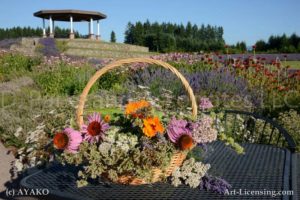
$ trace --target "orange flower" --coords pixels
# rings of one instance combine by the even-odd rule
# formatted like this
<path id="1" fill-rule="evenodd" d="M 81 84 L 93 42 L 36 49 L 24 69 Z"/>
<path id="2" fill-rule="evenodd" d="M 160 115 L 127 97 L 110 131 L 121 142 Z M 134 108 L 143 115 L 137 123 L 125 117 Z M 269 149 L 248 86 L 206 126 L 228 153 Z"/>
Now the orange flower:
<path id="1" fill-rule="evenodd" d="M 106 115 L 104 116 L 104 120 L 106 123 L 110 122 L 111 118 L 110 115 Z"/>
<path id="2" fill-rule="evenodd" d="M 148 102 L 144 100 L 140 100 L 142 101 L 132 102 L 128 103 L 126 106 L 125 113 L 126 115 L 130 115 L 136 118 L 139 117 L 139 118 L 143 118 L 143 115 L 138 113 L 137 112 L 142 109 L 144 109 L 150 107 L 151 104 Z"/>
<path id="3" fill-rule="evenodd" d="M 180 139 L 179 140 L 179 145 L 182 150 L 184 150 L 191 149 L 193 145 L 193 140 L 191 136 L 187 135 L 182 135 Z"/>
<path id="4" fill-rule="evenodd" d="M 143 128 L 143 132 L 146 136 L 150 137 L 150 138 L 155 136 L 158 132 L 159 133 L 163 134 L 164 130 L 164 128 L 160 121 L 158 117 L 150 117 L 148 118 L 143 120 L 144 127 Z"/>

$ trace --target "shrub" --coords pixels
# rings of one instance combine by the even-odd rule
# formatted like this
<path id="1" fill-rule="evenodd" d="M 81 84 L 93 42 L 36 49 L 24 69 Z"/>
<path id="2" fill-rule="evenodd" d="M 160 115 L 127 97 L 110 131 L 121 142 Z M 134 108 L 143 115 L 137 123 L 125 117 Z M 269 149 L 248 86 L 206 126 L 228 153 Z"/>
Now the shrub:
<path id="1" fill-rule="evenodd" d="M 88 81 L 95 71 L 95 70 L 88 66 L 76 68 L 72 66 L 64 65 L 66 64 L 61 63 L 58 67 L 51 71 L 46 71 L 39 74 L 34 77 L 36 83 L 42 90 L 44 94 L 59 95 L 75 95 L 81 93 Z M 92 87 L 92 91 L 93 91 L 96 86 Z"/>
<path id="2" fill-rule="evenodd" d="M 55 41 L 56 45 L 56 46 L 59 51 L 59 52 L 63 52 L 67 51 L 68 47 L 67 45 L 67 41 L 63 40 L 57 40 Z"/>
<path id="3" fill-rule="evenodd" d="M 37 57 L 31 57 L 20 54 L 11 53 L 9 54 L 5 54 L 1 57 L 0 58 L 0 67 L 1 65 L 0 72 L 0 81 L 8 81 L 14 78 L 24 75 L 24 73 L 31 72 L 33 68 L 33 66 L 35 66 L 41 63 L 41 59 Z"/>
<path id="4" fill-rule="evenodd" d="M 281 125 L 288 131 L 295 141 L 297 146 L 296 149 L 299 153 L 300 151 L 300 114 L 298 114 L 295 110 L 291 109 L 291 110 L 284 112 L 280 113 L 279 116 L 278 120 Z"/>
<path id="5" fill-rule="evenodd" d="M 23 89 L 23 90 L 12 95 L 10 94 L 2 94 L 2 101 L 5 97 L 5 102 L 1 103 L 0 116 L 0 139 L 6 147 L 11 145 L 12 149 L 18 148 L 15 152 L 16 160 L 14 165 L 18 171 L 41 164 L 44 162 L 49 160 L 51 156 L 51 149 L 49 146 L 51 139 L 50 139 L 58 128 L 63 128 L 70 125 L 70 119 L 74 116 L 75 110 L 73 100 L 72 98 L 60 97 L 46 97 L 41 95 L 38 91 L 30 89 Z"/>
<path id="6" fill-rule="evenodd" d="M 122 86 L 123 84 L 126 80 L 128 76 L 126 72 L 122 71 L 112 71 L 103 75 L 99 80 L 99 87 L 100 89 L 111 90 L 111 89 L 116 92 L 118 93 L 122 91 Z M 123 88 L 124 90 L 126 89 L 124 88 Z"/>

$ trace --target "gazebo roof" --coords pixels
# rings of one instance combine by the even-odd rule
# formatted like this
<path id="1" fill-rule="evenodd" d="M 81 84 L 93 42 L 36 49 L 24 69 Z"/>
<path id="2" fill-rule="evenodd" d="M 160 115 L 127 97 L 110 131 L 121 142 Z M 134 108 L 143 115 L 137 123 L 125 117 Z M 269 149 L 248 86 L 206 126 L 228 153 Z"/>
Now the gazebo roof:
<path id="1" fill-rule="evenodd" d="M 58 21 L 70 21 L 70 16 L 72 16 L 74 22 L 85 21 L 90 21 L 91 17 L 94 20 L 99 20 L 104 19 L 107 17 L 106 15 L 99 12 L 92 11 L 72 10 L 41 10 L 39 11 L 34 13 L 34 16 L 42 18 L 49 19 L 50 17 L 51 16 L 53 20 Z"/>

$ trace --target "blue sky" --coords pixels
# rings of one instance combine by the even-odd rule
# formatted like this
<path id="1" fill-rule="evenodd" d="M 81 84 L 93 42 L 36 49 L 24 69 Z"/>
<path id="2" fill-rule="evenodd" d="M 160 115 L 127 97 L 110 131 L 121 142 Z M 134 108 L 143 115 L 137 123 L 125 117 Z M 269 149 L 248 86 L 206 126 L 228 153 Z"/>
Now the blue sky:
<path id="1" fill-rule="evenodd" d="M 185 24 L 190 21 L 199 25 L 204 24 L 223 26 L 225 40 L 228 44 L 232 44 L 238 41 L 246 41 L 247 45 L 251 45 L 259 39 L 266 39 L 272 34 L 276 35 L 285 33 L 289 35 L 295 32 L 300 36 L 300 0 L 147 0 L 83 0 L 1 0 L 0 9 L 0 28 L 6 28 L 16 26 L 31 26 L 33 27 L 42 26 L 42 20 L 33 16 L 33 13 L 42 9 L 75 9 L 99 11 L 107 15 L 107 19 L 101 21 L 101 32 L 104 40 L 109 40 L 111 30 L 116 32 L 118 42 L 123 42 L 125 29 L 128 22 L 145 21 L 149 19 L 150 21 L 182 23 Z M 83 22 L 74 24 L 74 29 L 78 30 L 83 34 L 88 34 L 88 24 Z M 64 27 L 69 27 L 69 23 L 61 22 L 55 24 Z"/>

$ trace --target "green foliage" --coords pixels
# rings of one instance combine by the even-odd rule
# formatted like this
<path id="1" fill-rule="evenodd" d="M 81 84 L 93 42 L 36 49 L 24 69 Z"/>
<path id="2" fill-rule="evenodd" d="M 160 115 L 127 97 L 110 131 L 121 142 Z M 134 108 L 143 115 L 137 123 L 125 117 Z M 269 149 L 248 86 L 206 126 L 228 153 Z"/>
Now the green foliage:
<path id="1" fill-rule="evenodd" d="M 291 68 L 296 69 L 300 69 L 300 61 L 284 61 L 283 64 L 287 66 L 291 66 Z"/>
<path id="2" fill-rule="evenodd" d="M 3 129 L 0 125 L 0 138 L 1 142 L 4 142 L 5 146 L 10 147 L 14 147 L 19 148 L 24 147 L 25 143 L 24 145 L 24 140 L 20 139 L 22 138 L 17 137 L 14 135 L 9 135 L 5 133 L 5 129 Z"/>
<path id="3" fill-rule="evenodd" d="M 256 51 L 261 52 L 266 52 L 268 49 L 267 44 L 264 40 L 261 40 L 257 41 L 255 45 L 256 45 Z"/>
<path id="4" fill-rule="evenodd" d="M 27 73 L 32 71 L 34 66 L 38 65 L 41 63 L 41 59 L 36 57 L 33 57 L 25 56 L 21 54 L 4 54 L 4 55 L 0 57 L 0 82 L 3 81 L 8 81 L 14 78 L 20 77 L 21 76 Z"/>
<path id="5" fill-rule="evenodd" d="M 36 83 L 42 90 L 44 94 L 61 95 L 73 95 L 81 93 L 88 81 L 90 77 L 94 74 L 95 70 L 87 66 L 83 67 L 76 68 L 72 66 L 66 65 L 64 63 L 60 63 L 58 67 L 51 71 L 45 71 L 34 76 L 34 79 Z M 91 91 L 97 88 L 94 85 Z"/>
<path id="6" fill-rule="evenodd" d="M 68 50 L 67 41 L 63 40 L 57 40 L 55 41 L 56 45 L 56 46 L 60 53 L 61 51 L 61 53 L 67 51 Z"/>
<path id="7" fill-rule="evenodd" d="M 219 134 L 219 139 L 224 142 L 225 142 L 225 144 L 229 146 L 235 150 L 238 154 L 244 154 L 244 148 L 237 143 L 236 143 L 232 137 L 230 137 L 223 133 Z"/>
<path id="8" fill-rule="evenodd" d="M 198 147 L 200 146 L 195 146 L 192 150 L 188 152 L 187 157 L 187 159 L 193 158 L 196 161 L 201 161 L 205 158 L 202 156 L 206 154 L 205 153 L 203 149 L 204 148 Z"/>
<path id="9" fill-rule="evenodd" d="M 164 23 L 160 24 L 156 22 L 152 23 L 146 21 L 145 23 L 139 22 L 134 23 L 136 24 L 128 23 L 125 33 L 125 43 L 146 46 L 152 51 L 163 52 L 179 51 L 192 52 L 204 50 L 208 51 L 210 50 L 214 51 L 223 49 L 224 44 L 223 33 L 223 28 L 209 25 L 199 27 L 188 22 L 186 26 L 180 24 Z"/>
<path id="10" fill-rule="evenodd" d="M 265 115 L 269 115 L 269 116 L 277 118 L 279 114 L 279 113 L 283 112 L 292 108 L 296 110 L 298 112 L 300 112 L 300 91 L 296 90 L 289 91 L 288 93 L 278 92 L 275 89 L 274 91 L 267 93 L 266 94 L 264 98 L 264 107 L 263 111 Z"/>
<path id="11" fill-rule="evenodd" d="M 95 110 L 94 108 L 90 110 L 86 110 L 88 111 L 86 112 L 91 114 L 96 111 L 97 112 L 101 113 L 102 116 L 109 115 L 113 118 L 111 119 L 114 120 L 114 118 L 113 114 L 118 113 L 116 114 L 121 114 L 124 112 L 119 108 L 100 108 Z"/>
<path id="12" fill-rule="evenodd" d="M 124 83 L 128 75 L 124 72 L 112 71 L 103 75 L 99 80 L 99 87 L 100 89 L 111 90 L 116 91 L 114 92 L 118 93 L 125 90 L 122 86 L 122 83 Z"/>
<path id="13" fill-rule="evenodd" d="M 241 53 L 243 53 L 247 51 L 247 49 L 246 42 L 242 41 L 243 42 L 237 42 L 236 46 L 234 47 Z"/>
<path id="14" fill-rule="evenodd" d="M 291 109 L 291 110 L 280 113 L 278 120 L 281 125 L 286 129 L 296 142 L 297 147 L 296 148 L 297 152 L 300 152 L 300 114 L 298 114 L 295 110 Z"/>
<path id="15" fill-rule="evenodd" d="M 29 88 L 23 88 L 22 90 L 13 94 L 2 94 L 2 100 L 0 107 L 0 140 L 6 145 L 19 147 L 26 146 L 26 138 L 30 135 L 29 133 L 35 131 L 37 126 L 42 126 L 43 131 L 51 135 L 57 129 L 65 127 L 67 120 L 71 118 L 74 114 L 75 109 L 70 104 L 69 99 L 65 97 L 45 97 L 40 94 L 40 92 Z M 22 134 L 16 135 L 18 127 L 22 129 Z M 2 102 L 4 98 L 6 102 Z"/>
<path id="16" fill-rule="evenodd" d="M 112 31 L 110 37 L 110 42 L 115 43 L 116 41 L 116 35 L 114 31 Z"/>
<path id="17" fill-rule="evenodd" d="M 17 26 L 19 27 L 8 28 L 4 29 L 5 28 L 0 28 L 0 40 L 8 38 L 26 37 L 41 36 L 43 31 L 42 28 L 37 28 L 25 27 L 21 27 Z"/>
<path id="18" fill-rule="evenodd" d="M 35 37 L 33 36 L 41 37 L 43 33 L 43 29 L 39 27 L 38 28 L 26 27 L 21 27 L 17 26 L 19 27 L 5 28 L 7 29 L 1 28 L 0 29 L 0 40 L 9 38 L 28 37 Z M 69 36 L 70 30 L 68 29 L 57 27 L 56 26 L 54 30 L 55 32 L 55 36 L 59 38 L 69 38 Z M 77 32 L 79 31 L 74 31 L 75 37 L 77 37 L 75 38 L 84 37 Z M 47 31 L 46 29 L 46 32 L 49 32 L 49 27 Z"/>
<path id="19" fill-rule="evenodd" d="M 271 35 L 266 43 L 265 41 L 264 40 L 260 40 L 256 42 L 256 51 L 260 52 L 285 53 L 295 53 L 300 52 L 300 37 L 296 34 L 295 33 L 290 36 L 286 36 L 286 34 L 280 35 L 282 36 L 277 35 L 275 36 Z"/>
<path id="20" fill-rule="evenodd" d="M 174 36 L 173 35 L 161 32 L 159 32 L 156 34 L 153 33 L 145 35 L 144 42 L 144 44 L 142 45 L 149 47 L 149 50 L 152 51 L 165 52 L 169 52 L 176 51 L 176 40 Z"/>

